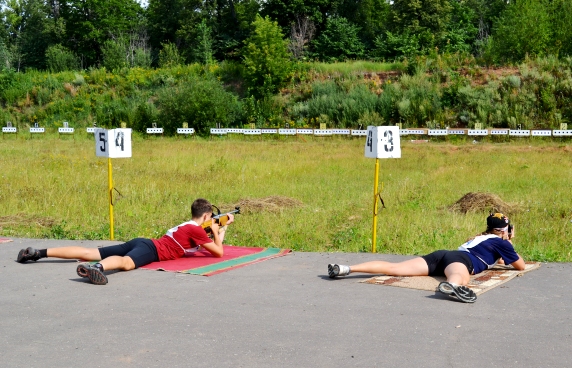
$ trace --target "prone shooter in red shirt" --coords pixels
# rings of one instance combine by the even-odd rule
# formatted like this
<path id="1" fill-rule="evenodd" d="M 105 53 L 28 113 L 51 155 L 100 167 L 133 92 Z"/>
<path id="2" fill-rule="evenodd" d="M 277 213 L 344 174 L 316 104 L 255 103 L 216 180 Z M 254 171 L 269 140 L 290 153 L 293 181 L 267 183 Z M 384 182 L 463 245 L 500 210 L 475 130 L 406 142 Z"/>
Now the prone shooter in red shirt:
<path id="1" fill-rule="evenodd" d="M 168 230 L 164 236 L 158 239 L 137 238 L 121 244 L 98 248 L 89 248 L 73 246 L 43 249 L 35 249 L 31 247 L 20 250 L 16 262 L 23 263 L 49 257 L 65 259 L 81 259 L 87 261 L 99 261 L 95 264 L 85 263 L 78 264 L 77 273 L 80 277 L 88 278 L 93 284 L 104 285 L 109 282 L 103 271 L 121 270 L 126 272 L 153 262 L 177 259 L 193 253 L 203 248 L 216 257 L 222 257 L 224 252 L 223 247 L 223 242 L 227 226 L 235 220 L 232 212 L 225 214 L 226 222 L 221 227 L 219 221 L 212 221 L 213 207 L 210 202 L 205 199 L 199 198 L 194 201 L 191 207 L 192 219 Z M 212 240 L 207 233 L 208 228 L 212 234 Z"/>

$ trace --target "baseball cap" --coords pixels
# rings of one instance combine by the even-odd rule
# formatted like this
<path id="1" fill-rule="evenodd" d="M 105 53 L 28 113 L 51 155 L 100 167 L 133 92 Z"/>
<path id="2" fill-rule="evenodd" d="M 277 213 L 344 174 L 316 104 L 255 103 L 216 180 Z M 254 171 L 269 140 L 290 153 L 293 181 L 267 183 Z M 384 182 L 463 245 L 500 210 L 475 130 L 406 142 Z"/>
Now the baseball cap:
<path id="1" fill-rule="evenodd" d="M 504 214 L 500 213 L 491 213 L 487 218 L 487 228 L 488 230 L 497 229 L 503 229 L 508 226 L 510 222 L 509 220 Z"/>

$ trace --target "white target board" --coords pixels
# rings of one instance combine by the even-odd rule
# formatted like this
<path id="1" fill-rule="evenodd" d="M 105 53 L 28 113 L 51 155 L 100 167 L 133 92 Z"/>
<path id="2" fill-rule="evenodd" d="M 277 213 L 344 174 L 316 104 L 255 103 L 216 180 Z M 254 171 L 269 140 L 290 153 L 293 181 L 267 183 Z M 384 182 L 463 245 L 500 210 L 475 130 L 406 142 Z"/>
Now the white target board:
<path id="1" fill-rule="evenodd" d="M 131 136 L 132 130 L 124 128 L 107 130 L 105 129 L 97 128 L 94 133 L 96 152 L 96 156 L 100 157 L 117 158 L 127 158 L 132 157 L 131 140 Z"/>
<path id="2" fill-rule="evenodd" d="M 365 148 L 365 157 L 374 158 L 401 158 L 400 137 L 399 127 L 395 126 L 368 126 Z"/>

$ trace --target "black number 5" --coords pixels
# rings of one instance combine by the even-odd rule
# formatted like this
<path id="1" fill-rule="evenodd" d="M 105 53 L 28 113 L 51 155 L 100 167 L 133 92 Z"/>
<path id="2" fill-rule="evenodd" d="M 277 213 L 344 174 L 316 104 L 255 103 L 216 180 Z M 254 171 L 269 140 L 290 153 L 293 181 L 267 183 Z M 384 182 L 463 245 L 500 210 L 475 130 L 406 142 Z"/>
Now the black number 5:
<path id="1" fill-rule="evenodd" d="M 99 135 L 99 141 L 101 142 L 100 151 L 102 152 L 106 152 L 106 146 L 107 140 L 105 139 L 106 135 L 105 132 L 100 132 Z"/>
<path id="2" fill-rule="evenodd" d="M 392 152 L 393 150 L 393 142 L 392 131 L 387 130 L 385 131 L 384 132 L 384 138 L 388 139 L 387 140 L 387 144 L 384 145 L 385 152 Z"/>

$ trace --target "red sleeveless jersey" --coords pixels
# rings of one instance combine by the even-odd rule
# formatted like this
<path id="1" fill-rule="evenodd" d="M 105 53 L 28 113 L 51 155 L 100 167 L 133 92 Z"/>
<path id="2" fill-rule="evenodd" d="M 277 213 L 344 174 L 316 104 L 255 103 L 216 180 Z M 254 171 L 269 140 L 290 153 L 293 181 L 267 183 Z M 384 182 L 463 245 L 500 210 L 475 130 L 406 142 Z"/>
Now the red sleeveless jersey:
<path id="1" fill-rule="evenodd" d="M 166 234 L 159 239 L 152 239 L 153 242 L 157 249 L 158 256 L 160 261 L 170 260 L 183 257 L 185 253 L 185 249 L 190 249 L 198 247 L 204 244 L 214 242 L 207 235 L 204 229 L 195 222 L 193 221 L 188 221 L 168 230 Z"/>

